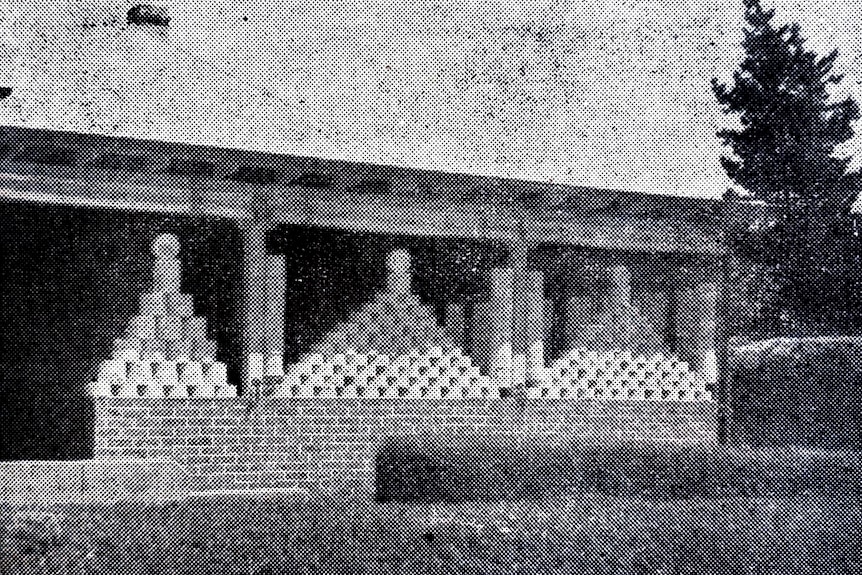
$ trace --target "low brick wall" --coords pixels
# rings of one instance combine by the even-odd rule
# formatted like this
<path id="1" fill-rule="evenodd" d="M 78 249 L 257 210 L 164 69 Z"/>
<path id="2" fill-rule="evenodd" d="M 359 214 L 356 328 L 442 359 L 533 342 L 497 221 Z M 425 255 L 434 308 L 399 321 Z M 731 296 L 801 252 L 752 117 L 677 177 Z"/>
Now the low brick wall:
<path id="1" fill-rule="evenodd" d="M 539 437 L 558 443 L 583 438 L 701 443 L 715 442 L 717 405 L 713 403 L 668 403 L 654 402 L 485 399 L 470 400 L 290 399 L 132 399 L 100 398 L 95 400 L 95 458 L 146 458 L 174 460 L 188 470 L 190 491 L 304 489 L 314 493 L 350 490 L 366 493 L 373 491 L 375 451 L 388 437 L 445 433 Z"/>

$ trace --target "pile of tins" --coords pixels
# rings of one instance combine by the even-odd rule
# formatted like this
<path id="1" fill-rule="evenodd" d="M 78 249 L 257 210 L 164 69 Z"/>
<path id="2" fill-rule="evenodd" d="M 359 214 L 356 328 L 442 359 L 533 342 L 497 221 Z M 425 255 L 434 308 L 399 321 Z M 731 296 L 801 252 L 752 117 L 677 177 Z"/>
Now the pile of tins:
<path id="1" fill-rule="evenodd" d="M 217 355 L 217 343 L 207 338 L 207 318 L 192 315 L 193 304 L 192 295 L 177 293 L 148 293 L 141 296 L 141 313 L 130 318 L 128 326 L 123 337 L 116 339 L 113 346 L 115 353 L 136 353 L 141 358 L 148 361 L 157 361 L 166 360 L 178 362 L 193 360 L 202 362 L 210 361 Z"/>
<path id="2" fill-rule="evenodd" d="M 356 350 L 395 357 L 409 355 L 418 348 L 447 348 L 452 346 L 448 339 L 444 329 L 437 324 L 437 319 L 433 312 L 421 302 L 420 297 L 412 293 L 401 293 L 387 290 L 379 293 L 346 321 L 338 324 L 312 348 L 311 352 L 326 355 L 333 355 L 344 350 Z"/>
<path id="3" fill-rule="evenodd" d="M 152 247 L 154 260 L 152 291 L 140 295 L 138 314 L 131 317 L 122 337 L 114 340 L 111 359 L 101 363 L 95 380 L 89 386 L 90 395 L 98 397 L 236 397 L 236 388 L 228 385 L 225 365 L 216 361 L 217 343 L 207 338 L 207 318 L 194 315 L 194 296 L 180 292 L 182 269 L 178 256 L 180 249 L 178 238 L 170 234 L 161 234 L 154 240 Z"/>
<path id="4" fill-rule="evenodd" d="M 250 372 L 261 374 L 261 394 L 279 397 L 318 398 L 444 399 L 451 398 L 497 398 L 506 396 L 510 389 L 504 383 L 480 374 L 479 368 L 457 347 L 448 348 L 434 346 L 411 350 L 408 354 L 393 356 L 373 351 L 362 353 L 352 349 L 330 355 L 311 353 L 279 374 L 280 363 L 278 357 L 268 358 L 264 367 L 262 356 L 250 358 Z"/>
<path id="5" fill-rule="evenodd" d="M 236 397 L 236 387 L 227 384 L 226 365 L 215 360 L 217 349 L 216 343 L 206 338 L 206 318 L 191 315 L 192 303 L 191 296 L 177 293 L 144 294 L 141 298 L 141 314 L 131 317 L 124 336 L 114 340 L 111 359 L 101 362 L 95 380 L 89 386 L 90 395 L 98 397 Z M 164 313 L 142 313 L 160 311 Z"/>
<path id="6" fill-rule="evenodd" d="M 644 355 L 649 356 L 659 352 L 663 347 L 662 341 L 647 318 L 643 316 L 636 307 L 629 305 L 624 305 L 611 312 L 601 314 L 594 323 L 586 324 L 579 330 L 571 344 L 576 349 L 580 348 L 598 351 L 629 350 L 636 355 Z"/>
<path id="7" fill-rule="evenodd" d="M 97 379 L 89 385 L 89 395 L 97 397 L 144 398 L 192 398 L 237 397 L 237 391 L 235 386 L 228 384 L 226 367 L 223 363 L 211 360 L 199 361 L 190 360 L 180 361 L 165 360 L 149 361 L 135 355 L 132 349 L 100 364 Z"/>
<path id="8" fill-rule="evenodd" d="M 555 362 L 545 372 L 544 381 L 526 390 L 529 398 L 578 399 L 695 402 L 712 400 L 711 393 L 706 390 L 706 379 L 692 370 L 686 362 L 657 353 L 648 357 L 641 355 L 633 356 L 631 352 L 620 350 L 598 352 L 579 348 L 573 350 Z"/>

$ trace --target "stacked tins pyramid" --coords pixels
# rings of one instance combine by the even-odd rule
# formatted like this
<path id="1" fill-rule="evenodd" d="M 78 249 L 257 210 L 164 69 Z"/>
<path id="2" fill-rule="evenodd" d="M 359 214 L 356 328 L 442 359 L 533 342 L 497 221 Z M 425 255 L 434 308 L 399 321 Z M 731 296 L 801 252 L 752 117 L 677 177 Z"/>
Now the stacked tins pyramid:
<path id="1" fill-rule="evenodd" d="M 630 400 L 653 401 L 711 401 L 711 394 L 706 388 L 706 380 L 686 363 L 673 356 L 657 353 L 650 355 L 634 355 L 629 351 L 621 350 L 601 351 L 579 348 L 571 351 L 556 361 L 546 371 L 545 380 L 537 386 L 528 390 L 528 398 Z"/>
<path id="2" fill-rule="evenodd" d="M 384 354 L 393 357 L 406 355 L 415 350 L 436 348 L 449 349 L 455 348 L 444 328 L 438 325 L 435 313 L 420 300 L 419 296 L 410 292 L 411 272 L 410 254 L 398 249 L 390 254 L 387 259 L 388 276 L 386 286 L 373 299 L 328 333 L 310 351 L 327 356 L 351 350 L 361 353 Z"/>
<path id="3" fill-rule="evenodd" d="M 598 317 L 594 323 L 584 325 L 571 342 L 573 348 L 582 348 L 595 351 L 606 352 L 617 350 L 630 350 L 633 354 L 650 356 L 664 351 L 665 347 L 661 338 L 649 321 L 636 306 L 628 304 L 616 307 L 613 311 L 605 311 Z"/>
<path id="4" fill-rule="evenodd" d="M 180 291 L 182 268 L 178 255 L 181 247 L 175 235 L 161 234 L 155 240 L 151 249 L 155 257 L 152 292 L 141 294 L 138 315 L 132 316 L 123 335 L 114 341 L 112 357 L 100 364 L 97 377 L 90 390 L 93 396 L 130 398 L 141 397 L 230 397 L 236 395 L 236 389 L 226 383 L 226 366 L 216 360 L 218 345 L 207 337 L 207 323 L 205 318 L 194 314 L 194 297 Z"/>
<path id="5" fill-rule="evenodd" d="M 272 392 L 275 396 L 334 398 L 344 397 L 437 399 L 444 398 L 478 398 L 499 396 L 500 390 L 489 377 L 481 375 L 469 357 L 451 343 L 444 328 L 438 325 L 436 316 L 411 290 L 411 263 L 409 252 L 398 250 L 389 254 L 387 261 L 388 275 L 386 285 L 374 298 L 327 334 L 296 364 L 290 366 L 285 374 L 268 371 L 269 380 L 276 379 Z"/>

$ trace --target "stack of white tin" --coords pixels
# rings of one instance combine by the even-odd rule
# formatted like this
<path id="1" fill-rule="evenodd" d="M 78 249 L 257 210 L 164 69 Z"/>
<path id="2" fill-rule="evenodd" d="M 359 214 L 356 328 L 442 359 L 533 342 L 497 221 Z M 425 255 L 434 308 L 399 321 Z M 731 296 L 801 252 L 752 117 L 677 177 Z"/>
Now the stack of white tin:
<path id="1" fill-rule="evenodd" d="M 344 352 L 327 355 L 316 353 L 309 354 L 296 364 L 291 365 L 283 376 L 276 376 L 274 369 L 266 368 L 265 380 L 269 379 L 272 386 L 272 395 L 280 397 L 316 398 L 334 399 L 338 398 L 423 399 L 474 399 L 503 397 L 510 391 L 501 387 L 500 382 L 480 374 L 479 369 L 459 348 L 421 347 L 394 357 L 373 350 L 363 353 L 349 347 Z"/>
<path id="2" fill-rule="evenodd" d="M 575 349 L 553 363 L 546 371 L 544 381 L 528 389 L 528 398 L 571 399 L 631 400 L 640 401 L 711 401 L 711 394 L 706 388 L 706 380 L 686 363 L 660 353 L 649 356 L 639 355 L 633 356 L 631 352 L 620 350 L 600 352 L 583 349 Z"/>
<path id="3" fill-rule="evenodd" d="M 93 396 L 122 397 L 205 397 L 236 396 L 236 388 L 227 384 L 226 366 L 216 360 L 217 348 L 216 342 L 208 339 L 206 318 L 194 315 L 194 301 L 192 295 L 180 292 L 182 268 L 178 256 L 180 248 L 177 238 L 169 233 L 157 237 L 151 248 L 155 257 L 152 292 L 141 294 L 138 314 L 131 317 L 122 337 L 114 339 L 112 358 L 101 363 L 95 380 L 89 388 Z"/>
<path id="4" fill-rule="evenodd" d="M 413 350 L 438 347 L 443 348 L 454 347 L 444 327 L 439 325 L 434 311 L 424 304 L 418 296 L 411 292 L 411 269 L 410 256 L 405 250 L 396 250 L 389 254 L 387 261 L 388 274 L 385 286 L 373 299 L 350 316 L 348 320 L 337 325 L 318 342 L 311 351 L 327 356 L 353 349 L 363 352 L 374 351 L 393 357 L 409 354 Z"/>

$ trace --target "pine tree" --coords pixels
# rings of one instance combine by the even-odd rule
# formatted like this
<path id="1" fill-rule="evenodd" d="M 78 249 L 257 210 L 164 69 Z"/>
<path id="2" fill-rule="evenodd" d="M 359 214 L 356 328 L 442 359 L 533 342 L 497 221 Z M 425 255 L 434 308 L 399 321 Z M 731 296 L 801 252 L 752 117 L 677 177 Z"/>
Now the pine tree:
<path id="1" fill-rule="evenodd" d="M 739 127 L 720 130 L 717 135 L 734 155 L 721 157 L 722 165 L 731 179 L 755 198 L 764 201 L 775 209 L 777 217 L 774 223 L 743 238 L 734 238 L 741 254 L 771 267 L 785 308 L 813 317 L 822 312 L 835 286 L 823 283 L 826 278 L 834 282 L 837 269 L 825 270 L 824 264 L 843 243 L 834 233 L 841 215 L 849 206 L 851 185 L 846 173 L 849 159 L 834 157 L 836 147 L 853 136 L 852 123 L 860 117 L 859 107 L 851 97 L 833 102 L 830 92 L 843 78 L 832 70 L 839 52 L 833 51 L 823 57 L 807 49 L 798 24 L 777 25 L 773 23 L 774 10 L 765 10 L 758 0 L 743 0 L 746 23 L 742 45 L 745 55 L 729 86 L 713 79 L 713 91 L 724 112 L 739 119 Z"/>
<path id="2" fill-rule="evenodd" d="M 853 136 L 852 122 L 859 118 L 859 107 L 851 98 L 831 103 L 829 89 L 841 81 L 842 77 L 831 70 L 839 53 L 835 50 L 822 58 L 805 48 L 799 25 L 794 23 L 776 27 L 773 23 L 774 10 L 764 10 L 759 0 L 744 0 L 746 25 L 742 44 L 745 55 L 730 87 L 713 79 L 713 90 L 724 112 L 737 116 L 741 124 L 741 129 L 725 129 L 717 132 L 724 144 L 731 147 L 736 158 L 722 157 L 722 164 L 731 179 L 757 198 L 789 208 L 815 200 L 827 200 L 833 193 L 839 193 L 849 160 L 833 157 L 835 147 Z"/>

